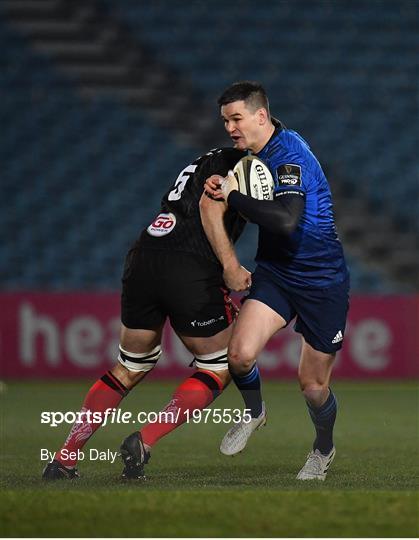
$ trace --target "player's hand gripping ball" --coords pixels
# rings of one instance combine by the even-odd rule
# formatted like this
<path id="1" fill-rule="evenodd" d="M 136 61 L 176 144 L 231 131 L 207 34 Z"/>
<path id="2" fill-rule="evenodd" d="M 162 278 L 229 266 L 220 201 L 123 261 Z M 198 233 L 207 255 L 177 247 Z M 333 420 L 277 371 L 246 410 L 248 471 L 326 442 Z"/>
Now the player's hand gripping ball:
<path id="1" fill-rule="evenodd" d="M 239 188 L 237 179 L 233 172 L 233 171 L 230 170 L 227 175 L 223 180 L 220 185 L 220 189 L 223 195 L 225 201 L 227 201 L 229 195 L 232 190 L 238 190 Z"/>

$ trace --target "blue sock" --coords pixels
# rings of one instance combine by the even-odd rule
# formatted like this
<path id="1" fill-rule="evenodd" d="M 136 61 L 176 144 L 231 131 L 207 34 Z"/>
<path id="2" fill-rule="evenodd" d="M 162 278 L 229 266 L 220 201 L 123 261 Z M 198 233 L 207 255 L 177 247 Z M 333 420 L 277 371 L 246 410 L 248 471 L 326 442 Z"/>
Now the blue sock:
<path id="1" fill-rule="evenodd" d="M 241 393 L 245 403 L 245 408 L 249 410 L 252 418 L 256 418 L 261 414 L 262 410 L 261 382 L 258 368 L 256 362 L 247 374 L 239 376 L 231 372 L 232 378 Z"/>
<path id="2" fill-rule="evenodd" d="M 329 395 L 325 403 L 321 407 L 317 408 L 313 407 L 310 403 L 307 402 L 309 413 L 316 430 L 316 438 L 313 444 L 313 450 L 318 449 L 322 454 L 327 455 L 331 450 L 333 446 L 333 429 L 336 417 L 337 409 L 337 401 L 331 389 L 329 389 L 330 391 Z"/>

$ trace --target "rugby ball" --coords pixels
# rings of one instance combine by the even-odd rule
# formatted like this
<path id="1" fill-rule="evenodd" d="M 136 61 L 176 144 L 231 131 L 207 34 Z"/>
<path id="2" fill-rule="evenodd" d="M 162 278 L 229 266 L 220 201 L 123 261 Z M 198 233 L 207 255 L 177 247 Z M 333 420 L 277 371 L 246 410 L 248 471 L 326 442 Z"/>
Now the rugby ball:
<path id="1" fill-rule="evenodd" d="M 273 200 L 274 182 L 272 175 L 265 163 L 257 157 L 252 155 L 249 155 L 242 158 L 235 166 L 233 171 L 238 183 L 240 193 L 247 195 L 258 200 Z"/>

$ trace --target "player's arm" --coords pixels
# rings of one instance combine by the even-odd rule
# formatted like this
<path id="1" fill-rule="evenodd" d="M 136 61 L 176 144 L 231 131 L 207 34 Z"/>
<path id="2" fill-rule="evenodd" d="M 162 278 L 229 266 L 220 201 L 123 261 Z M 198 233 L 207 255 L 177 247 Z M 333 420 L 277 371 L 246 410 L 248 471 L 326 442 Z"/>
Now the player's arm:
<path id="1" fill-rule="evenodd" d="M 291 235 L 296 229 L 304 209 L 305 199 L 305 193 L 295 190 L 280 191 L 275 194 L 275 200 L 271 201 L 261 201 L 242 194 L 235 190 L 231 190 L 227 199 L 228 205 L 238 211 L 251 222 L 257 224 L 273 233 L 281 235 Z"/>
<path id="2" fill-rule="evenodd" d="M 227 209 L 227 204 L 223 201 L 213 200 L 204 192 L 200 201 L 200 212 L 202 224 L 207 237 L 213 249 L 223 268 L 223 275 L 226 285 L 231 289 L 237 291 L 243 291 L 249 288 L 251 284 L 251 275 L 240 263 L 236 255 L 233 244 L 227 234 L 224 224 L 224 215 Z"/>
<path id="3" fill-rule="evenodd" d="M 275 234 L 282 235 L 291 235 L 296 229 L 299 221 L 304 209 L 305 199 L 305 193 L 295 189 L 281 190 L 275 193 L 273 201 L 261 201 L 240 193 L 238 190 L 238 184 L 233 172 L 230 171 L 226 178 L 217 177 L 207 179 L 205 189 L 212 197 L 226 200 L 228 204 L 251 222 L 257 224 Z"/>

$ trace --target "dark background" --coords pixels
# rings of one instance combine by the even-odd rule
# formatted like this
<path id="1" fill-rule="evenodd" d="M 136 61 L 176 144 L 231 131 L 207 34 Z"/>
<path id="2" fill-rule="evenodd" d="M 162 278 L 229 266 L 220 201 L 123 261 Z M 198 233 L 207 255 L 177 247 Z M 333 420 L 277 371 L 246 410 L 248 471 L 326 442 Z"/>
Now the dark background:
<path id="1" fill-rule="evenodd" d="M 0 5 L 0 144 L 2 196 L 0 214 L 0 285 L 3 290 L 118 290 L 124 254 L 141 228 L 157 214 L 161 194 L 190 161 L 213 146 L 231 144 L 223 132 L 216 100 L 224 88 L 238 79 L 260 80 L 270 96 L 272 113 L 305 137 L 324 167 L 334 195 L 337 221 L 351 270 L 353 292 L 410 293 L 418 289 L 418 132 L 417 128 L 418 24 L 418 1 L 354 1 L 266 0 L 256 4 L 249 0 L 224 1 L 136 0 L 1 0 Z M 252 269 L 257 227 L 250 226 L 238 249 L 242 260 Z"/>

